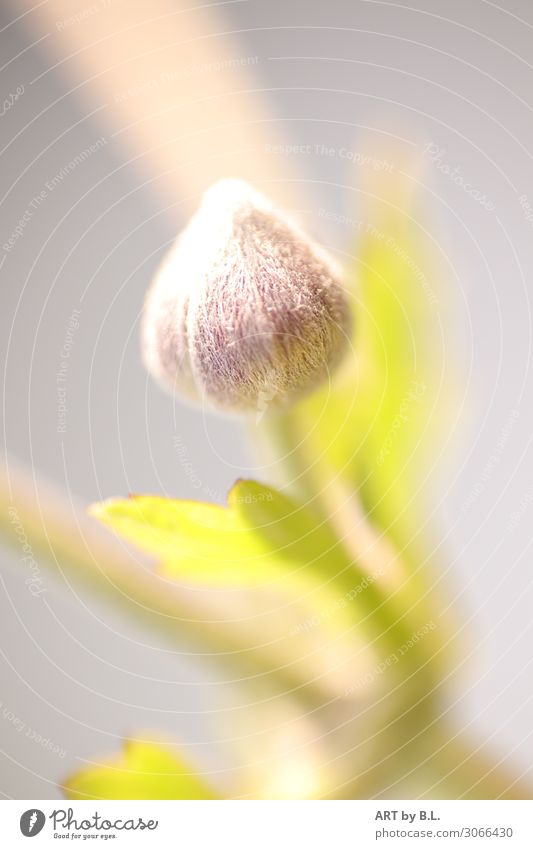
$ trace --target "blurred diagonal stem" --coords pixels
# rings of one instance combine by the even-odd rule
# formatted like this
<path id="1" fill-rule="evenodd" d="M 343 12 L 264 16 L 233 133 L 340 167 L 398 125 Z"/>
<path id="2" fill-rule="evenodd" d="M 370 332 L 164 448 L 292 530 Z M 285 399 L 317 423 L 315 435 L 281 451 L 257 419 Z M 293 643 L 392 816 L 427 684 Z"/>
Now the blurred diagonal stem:
<path id="1" fill-rule="evenodd" d="M 370 600 L 383 610 L 379 620 L 399 642 L 427 621 L 439 621 L 436 639 L 420 643 L 409 654 L 400 696 L 396 690 L 391 699 L 389 725 L 378 733 L 381 758 L 345 785 L 343 793 L 337 789 L 334 797 L 356 798 L 364 786 L 365 796 L 410 798 L 413 794 L 428 798 L 533 799 L 532 789 L 485 753 L 481 745 L 477 748 L 462 734 L 456 733 L 442 716 L 441 681 L 449 670 L 447 644 L 449 636 L 444 627 L 440 633 L 440 616 L 419 594 L 421 584 L 410 585 L 408 573 L 393 545 L 372 525 L 355 491 L 318 456 L 308 457 L 305 447 L 305 434 L 299 432 L 291 415 L 273 416 L 264 418 L 262 425 L 251 434 L 263 448 L 266 442 L 286 485 L 297 490 L 308 506 L 313 505 L 317 511 L 318 520 L 330 522 L 355 563 L 363 566 L 368 574 L 380 574 L 386 577 L 377 584 Z"/>
<path id="2" fill-rule="evenodd" d="M 265 420 L 259 435 L 262 442 L 267 439 L 275 453 L 275 460 L 284 477 L 284 483 L 295 489 L 307 504 L 314 507 L 321 520 L 330 523 L 351 558 L 354 568 L 359 568 L 368 576 L 376 576 L 376 580 L 364 592 L 370 592 L 372 604 L 382 611 L 380 620 L 387 630 L 391 630 L 395 648 L 418 627 L 438 617 L 423 601 L 409 582 L 409 577 L 399 555 L 392 544 L 374 527 L 366 514 L 357 494 L 343 479 L 341 475 L 332 470 L 323 456 L 309 456 L 305 446 L 305 434 L 301 434 L 290 415 L 272 416 Z M 435 646 L 431 643 L 430 649 L 425 648 L 425 658 L 434 656 Z M 412 663 L 420 664 L 418 653 L 412 652 Z"/>

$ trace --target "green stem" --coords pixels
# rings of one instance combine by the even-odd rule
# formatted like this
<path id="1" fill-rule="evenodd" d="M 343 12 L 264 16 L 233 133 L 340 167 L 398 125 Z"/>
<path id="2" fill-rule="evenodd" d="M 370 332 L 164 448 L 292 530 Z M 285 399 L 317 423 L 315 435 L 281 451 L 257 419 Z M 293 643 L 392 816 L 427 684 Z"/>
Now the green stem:
<path id="1" fill-rule="evenodd" d="M 335 577 L 341 585 L 353 582 L 355 574 L 358 581 L 372 576 L 373 580 L 358 599 L 361 608 L 377 633 L 385 653 L 398 651 L 419 629 L 431 623 L 435 626 L 406 654 L 411 668 L 427 665 L 427 686 L 431 671 L 433 684 L 437 679 L 437 665 L 441 667 L 438 678 L 443 675 L 445 635 L 439 633 L 441 624 L 437 613 L 430 607 L 410 580 L 408 572 L 391 543 L 373 527 L 361 505 L 356 493 L 347 487 L 340 475 L 334 473 L 322 457 L 308 456 L 305 439 L 296 431 L 292 417 L 271 415 L 264 423 L 258 435 L 268 438 L 275 453 L 278 471 L 283 470 L 285 481 L 289 480 L 308 506 L 313 507 L 324 521 L 332 527 L 351 560 L 350 573 Z"/>
<path id="2" fill-rule="evenodd" d="M 363 787 L 365 799 L 369 795 L 410 798 L 411 794 L 431 798 L 532 798 L 532 792 L 522 780 L 518 780 L 479 749 L 475 750 L 462 735 L 454 735 L 440 718 L 440 682 L 448 668 L 446 646 L 449 636 L 436 630 L 435 640 L 427 640 L 406 656 L 410 662 L 401 668 L 405 686 L 391 690 L 388 709 L 383 715 L 391 717 L 369 750 L 369 767 L 344 787 L 345 798 L 357 798 Z M 420 581 L 411 583 L 407 573 L 389 542 L 372 527 L 355 493 L 349 491 L 340 477 L 331 472 L 321 458 L 305 456 L 305 439 L 293 431 L 292 421 L 289 416 L 271 417 L 263 424 L 261 436 L 266 433 L 270 439 L 278 466 L 283 468 L 285 480 L 292 481 L 307 504 L 315 504 L 321 514 L 333 527 L 358 566 L 362 564 L 367 572 L 377 572 L 381 566 L 389 579 L 376 584 L 374 592 L 365 591 L 365 605 L 376 605 L 382 613 L 378 621 L 380 625 L 395 623 L 390 633 L 400 641 L 407 631 L 414 631 L 425 621 L 439 622 L 439 616 L 421 596 Z"/>
<path id="3" fill-rule="evenodd" d="M 379 795 L 385 798 L 409 798 L 410 791 L 415 791 L 419 798 L 472 799 L 532 799 L 532 790 L 525 781 L 513 774 L 506 764 L 495 762 L 493 752 L 487 751 L 481 744 L 476 747 L 464 734 L 455 734 L 443 719 L 438 718 L 427 724 L 421 724 L 418 712 L 414 710 L 403 719 L 404 728 L 399 730 L 405 742 L 403 746 L 396 747 L 390 757 L 384 759 L 378 769 Z"/>

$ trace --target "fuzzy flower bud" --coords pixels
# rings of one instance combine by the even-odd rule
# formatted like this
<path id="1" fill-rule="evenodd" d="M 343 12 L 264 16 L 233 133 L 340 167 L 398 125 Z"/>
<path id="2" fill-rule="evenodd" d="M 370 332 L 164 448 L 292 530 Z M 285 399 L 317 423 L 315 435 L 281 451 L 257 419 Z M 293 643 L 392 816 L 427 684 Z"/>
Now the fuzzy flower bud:
<path id="1" fill-rule="evenodd" d="M 317 386 L 338 362 L 346 346 L 350 327 L 350 309 L 333 261 L 292 222 L 272 207 L 271 203 L 241 180 L 220 180 L 206 192 L 201 207 L 177 239 L 159 271 L 147 298 L 142 326 L 143 356 L 148 369 L 160 383 L 197 401 L 230 411 L 258 410 L 268 406 L 282 406 Z"/>

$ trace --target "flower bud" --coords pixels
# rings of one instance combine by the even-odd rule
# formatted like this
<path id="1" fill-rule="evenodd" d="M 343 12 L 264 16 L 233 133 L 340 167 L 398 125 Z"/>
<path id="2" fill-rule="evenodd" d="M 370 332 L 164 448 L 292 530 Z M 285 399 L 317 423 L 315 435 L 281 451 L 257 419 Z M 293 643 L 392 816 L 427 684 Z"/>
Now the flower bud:
<path id="1" fill-rule="evenodd" d="M 197 401 L 231 411 L 262 410 L 266 404 L 280 407 L 317 386 L 341 357 L 349 337 L 350 310 L 333 261 L 292 222 L 272 207 L 269 201 L 240 180 L 220 180 L 206 192 L 201 207 L 174 244 L 159 271 L 147 297 L 142 330 L 144 359 L 148 369 L 160 383 Z"/>

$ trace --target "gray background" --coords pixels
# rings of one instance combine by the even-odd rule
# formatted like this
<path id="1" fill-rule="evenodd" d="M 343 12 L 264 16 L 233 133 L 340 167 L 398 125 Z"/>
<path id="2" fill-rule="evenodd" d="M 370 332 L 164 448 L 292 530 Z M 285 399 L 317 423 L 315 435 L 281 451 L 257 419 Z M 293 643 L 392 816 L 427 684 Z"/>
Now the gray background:
<path id="1" fill-rule="evenodd" d="M 430 507 L 447 548 L 456 602 L 468 619 L 474 652 L 455 707 L 460 724 L 504 753 L 512 749 L 523 770 L 533 762 L 531 644 L 531 495 L 533 486 L 530 293 L 533 262 L 532 222 L 527 221 L 519 199 L 525 193 L 532 204 L 533 10 L 528 0 L 400 3 L 333 0 L 323 3 L 251 0 L 224 8 L 232 29 L 241 31 L 242 53 L 260 57 L 255 72 L 289 142 L 362 150 L 362 137 L 380 149 L 387 132 L 396 137 L 397 149 L 421 155 L 428 142 L 444 149 L 443 158 L 495 204 L 490 212 L 426 159 L 421 191 L 430 230 L 447 260 L 454 315 L 447 317 L 447 368 L 454 362 L 460 370 L 459 415 L 442 458 Z M 4 449 L 86 501 L 134 490 L 197 497 L 197 481 L 217 498 L 250 464 L 237 423 L 206 416 L 165 397 L 148 379 L 140 363 L 137 326 L 146 285 L 182 219 L 159 211 L 155 198 L 137 185 L 137 173 L 123 165 L 121 149 L 109 142 L 51 192 L 0 269 L 0 341 L 3 370 Z M 178 659 L 152 636 L 98 603 L 79 598 L 49 578 L 46 605 L 31 597 L 21 580 L 17 553 L 2 551 L 2 644 L 0 701 L 20 720 L 67 751 L 64 759 L 17 733 L 14 722 L 0 717 L 0 746 L 4 754 L 0 793 L 15 798 L 57 798 L 56 781 L 86 758 L 116 750 L 120 739 L 132 729 L 158 726 L 194 745 L 212 767 L 217 765 L 216 712 L 231 693 L 204 684 L 216 680 L 216 670 L 187 658 L 187 645 Z M 28 85 L 50 62 L 20 22 L 0 32 L 2 98 L 23 82 L 26 94 L 0 120 L 1 147 L 0 174 L 2 244 L 31 199 L 56 172 L 105 132 L 71 95 L 37 115 L 67 90 L 60 73 L 48 73 L 36 87 Z M 322 228 L 317 208 L 357 216 L 360 167 L 343 158 L 303 154 L 290 159 L 309 181 L 315 204 L 308 209 L 308 225 L 341 255 L 352 235 L 348 226 Z M 69 363 L 67 433 L 58 436 L 56 377 L 71 310 L 82 309 Z M 185 446 L 195 480 L 176 455 L 176 436 Z M 506 526 L 517 510 L 520 515 L 511 533 Z M 0 26 L 10 23 L 11 14 L 1 10 Z"/>

